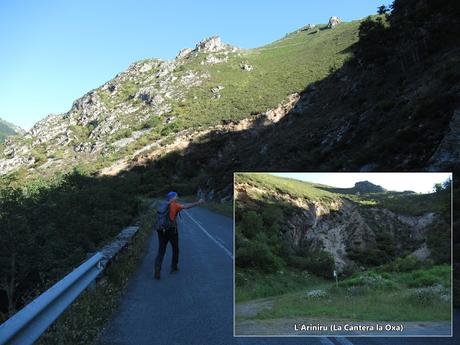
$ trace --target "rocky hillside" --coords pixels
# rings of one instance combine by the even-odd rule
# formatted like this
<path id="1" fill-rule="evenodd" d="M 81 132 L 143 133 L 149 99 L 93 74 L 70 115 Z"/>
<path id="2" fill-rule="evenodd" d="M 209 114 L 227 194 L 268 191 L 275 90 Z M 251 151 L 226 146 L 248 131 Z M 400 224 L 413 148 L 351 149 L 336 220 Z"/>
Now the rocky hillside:
<path id="1" fill-rule="evenodd" d="M 26 168 L 28 173 L 49 174 L 86 163 L 94 170 L 110 175 L 133 170 L 149 175 L 156 171 L 166 171 L 164 178 L 186 181 L 196 190 L 200 187 L 216 197 L 229 198 L 233 171 L 283 170 L 312 171 L 366 171 L 453 170 L 460 159 L 458 134 L 460 55 L 456 42 L 458 6 L 448 1 L 441 5 L 423 1 L 396 1 L 391 14 L 370 17 L 362 21 L 326 26 L 308 25 L 267 46 L 246 50 L 223 44 L 217 36 L 204 40 L 191 49 L 182 50 L 172 62 L 150 59 L 133 64 L 128 70 L 76 101 L 68 113 L 44 119 L 24 136 L 9 138 L 0 150 L 0 175 Z"/>
<path id="2" fill-rule="evenodd" d="M 448 253 L 450 249 L 449 191 L 441 195 L 432 194 L 420 195 L 404 195 L 398 202 L 394 201 L 396 192 L 373 192 L 357 196 L 332 192 L 334 188 L 262 174 L 237 174 L 235 178 L 235 185 L 237 244 L 237 260 L 243 267 L 252 263 L 245 261 L 246 249 L 258 242 L 265 242 L 271 250 L 289 265 L 297 266 L 305 257 L 326 255 L 333 259 L 333 267 L 340 272 L 350 273 L 365 267 L 384 264 L 401 257 L 411 256 L 420 260 L 445 260 L 450 261 L 449 257 L 440 259 L 437 253 L 433 255 L 432 250 L 438 252 L 440 243 L 433 241 L 434 234 L 448 234 L 443 245 Z M 260 233 L 251 233 L 256 226 L 247 227 L 248 223 L 254 222 L 253 216 L 264 220 L 264 226 L 259 228 Z M 277 215 L 277 232 L 273 232 L 273 219 L 267 223 L 265 218 L 266 212 Z M 410 211 L 405 207 L 405 203 L 418 204 L 417 212 Z M 382 202 L 382 198 L 392 199 L 393 203 L 390 209 Z M 276 242 L 281 243 L 281 248 L 274 246 Z M 239 252 L 243 257 L 238 257 Z"/>
<path id="3" fill-rule="evenodd" d="M 22 168 L 41 174 L 67 169 L 82 163 L 88 163 L 99 168 L 119 165 L 123 161 L 145 152 L 154 155 L 159 148 L 176 140 L 230 121 L 236 121 L 263 113 L 285 101 L 288 96 L 300 91 L 307 85 L 323 78 L 333 69 L 340 67 L 348 56 L 346 52 L 357 39 L 359 21 L 337 25 L 333 28 L 312 25 L 290 34 L 278 41 L 263 47 L 246 50 L 225 44 L 216 36 L 205 39 L 192 48 L 182 49 L 174 60 L 147 59 L 135 63 L 111 80 L 75 101 L 70 110 L 64 114 L 51 115 L 39 122 L 23 136 L 8 138 L 0 152 L 0 174 L 6 174 Z"/>
<path id="4" fill-rule="evenodd" d="M 158 173 L 173 181 L 187 181 L 189 186 L 206 190 L 209 196 L 225 199 L 231 197 L 233 171 L 385 171 L 456 170 L 460 159 L 460 144 L 458 134 L 460 99 L 460 52 L 455 41 L 460 28 L 456 19 L 460 14 L 458 6 L 446 0 L 443 4 L 421 1 L 396 1 L 392 14 L 371 17 L 360 22 L 358 32 L 359 40 L 340 53 L 347 54 L 348 60 L 340 67 L 328 69 L 326 77 L 316 82 L 306 82 L 302 91 L 291 94 L 268 111 L 260 112 L 240 120 L 226 120 L 205 130 L 176 135 L 176 142 L 166 142 L 160 151 L 156 149 L 140 151 L 134 157 L 120 160 L 104 172 L 115 175 L 123 170 L 134 171 L 147 175 Z M 322 37 L 335 40 L 338 44 L 347 36 L 336 34 L 355 24 L 342 23 L 332 29 L 319 29 L 308 27 L 262 49 L 272 59 L 283 51 L 287 54 L 276 64 L 293 54 L 292 49 Z M 279 78 L 287 83 L 297 76 L 286 72 L 288 66 L 273 68 L 282 74 Z M 260 88 L 255 84 L 245 92 L 237 96 L 243 99 Z M 299 69 L 305 77 L 311 70 Z M 224 90 L 219 101 L 226 100 Z M 183 188 L 180 184 L 175 184 L 176 188 Z"/>
<path id="5" fill-rule="evenodd" d="M 4 141 L 6 137 L 11 136 L 17 134 L 22 134 L 24 131 L 20 128 L 0 118 L 0 143 Z"/>

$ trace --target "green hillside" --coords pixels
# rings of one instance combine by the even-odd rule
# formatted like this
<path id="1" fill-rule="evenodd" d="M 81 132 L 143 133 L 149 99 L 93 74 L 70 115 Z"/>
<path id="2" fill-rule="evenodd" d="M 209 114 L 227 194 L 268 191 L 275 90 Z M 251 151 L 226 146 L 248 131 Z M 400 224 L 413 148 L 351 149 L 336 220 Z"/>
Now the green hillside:
<path id="1" fill-rule="evenodd" d="M 278 105 L 290 94 L 301 91 L 308 85 L 325 77 L 332 71 L 342 66 L 343 62 L 350 56 L 350 46 L 357 41 L 359 21 L 347 22 L 333 29 L 327 29 L 324 25 L 320 31 L 296 31 L 273 43 L 259 48 L 215 53 L 201 52 L 194 56 L 187 58 L 185 62 L 171 73 L 178 85 L 182 77 L 192 72 L 198 74 L 205 73 L 210 76 L 202 84 L 187 91 L 182 100 L 173 103 L 171 112 L 167 116 L 176 116 L 175 130 L 187 127 L 204 127 L 218 123 L 222 120 L 236 120 L 248 117 L 251 114 L 263 112 Z M 111 97 L 109 90 L 100 90 L 100 96 L 111 106 L 123 101 L 123 97 L 135 94 L 144 82 L 156 71 L 154 70 L 138 79 L 128 80 L 119 86 L 127 92 Z M 210 89 L 218 85 L 223 86 L 219 100 L 211 97 Z M 206 58 L 211 55 L 227 61 L 211 64 L 205 64 Z M 241 64 L 247 64 L 252 67 L 252 71 L 244 71 Z M 141 62 L 156 61 L 147 59 Z"/>

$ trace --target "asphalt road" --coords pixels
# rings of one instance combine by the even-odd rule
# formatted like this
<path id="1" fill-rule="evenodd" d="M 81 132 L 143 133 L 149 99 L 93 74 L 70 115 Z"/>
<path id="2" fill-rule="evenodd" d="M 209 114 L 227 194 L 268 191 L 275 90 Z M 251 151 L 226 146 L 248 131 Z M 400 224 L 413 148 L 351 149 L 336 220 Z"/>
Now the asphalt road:
<path id="1" fill-rule="evenodd" d="M 201 208 L 195 208 L 183 212 L 179 224 L 180 256 L 179 260 L 180 272 L 176 274 L 168 274 L 171 260 L 171 249 L 169 245 L 163 264 L 161 281 L 153 280 L 153 264 L 158 244 L 157 235 L 151 237 L 148 252 L 128 284 L 119 308 L 97 341 L 96 345 L 150 345 L 154 344 L 167 345 L 231 345 L 235 344 L 248 345 L 304 345 L 308 344 L 331 345 L 445 345 L 458 343 L 460 337 L 450 338 L 405 338 L 337 337 L 333 338 L 303 337 L 278 337 L 272 338 L 250 337 L 233 337 L 233 267 L 232 248 L 233 242 L 232 219 L 222 216 Z M 456 313 L 456 329 L 459 329 L 459 317 Z"/>

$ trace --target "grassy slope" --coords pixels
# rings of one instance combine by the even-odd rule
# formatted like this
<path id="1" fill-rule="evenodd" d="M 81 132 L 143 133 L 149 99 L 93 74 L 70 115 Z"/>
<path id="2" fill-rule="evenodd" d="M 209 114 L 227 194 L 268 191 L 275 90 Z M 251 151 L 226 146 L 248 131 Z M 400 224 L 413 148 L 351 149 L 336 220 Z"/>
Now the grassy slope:
<path id="1" fill-rule="evenodd" d="M 286 193 L 294 197 L 304 198 L 310 200 L 337 199 L 339 195 L 317 187 L 318 185 L 308 182 L 276 176 L 264 173 L 237 173 L 234 180 L 238 183 L 247 183 L 256 186 L 260 186 L 269 190 L 277 191 L 282 193 Z"/>
<path id="2" fill-rule="evenodd" d="M 208 66 L 197 63 L 202 59 L 193 60 L 190 66 L 195 70 L 208 72 L 211 76 L 211 80 L 195 90 L 198 101 L 184 104 L 184 118 L 187 125 L 209 125 L 214 124 L 224 119 L 242 119 L 255 112 L 262 112 L 279 104 L 289 94 L 303 90 L 306 86 L 325 77 L 333 69 L 340 67 L 348 55 L 345 50 L 356 42 L 359 22 L 355 21 L 338 27 L 333 30 L 323 30 L 316 34 L 310 34 L 306 32 L 294 32 L 282 39 L 260 48 L 250 50 L 239 56 L 234 55 L 230 57 L 227 63 L 217 64 Z M 209 87 L 222 84 L 225 88 L 221 91 L 222 97 L 217 100 L 209 99 Z M 243 61 L 253 66 L 253 70 L 249 72 L 242 70 L 240 65 Z"/>
<path id="3" fill-rule="evenodd" d="M 298 288 L 296 292 L 284 291 L 282 295 L 274 298 L 275 302 L 273 309 L 263 311 L 256 316 L 257 319 L 264 319 L 290 317 L 317 317 L 356 320 L 395 321 L 450 320 L 451 314 L 451 303 L 449 298 L 443 299 L 442 294 L 450 295 L 450 284 L 451 270 L 447 264 L 426 269 L 403 273 L 386 273 L 378 275 L 372 272 L 364 272 L 340 282 L 338 289 L 333 282 L 321 281 L 312 278 L 304 285 Z M 240 291 L 236 289 L 237 302 L 246 300 L 253 296 L 246 291 Z M 442 283 L 444 287 L 444 292 L 440 293 L 430 291 L 430 286 L 436 283 Z M 326 292 L 323 297 L 307 297 L 306 292 L 317 290 Z M 380 280 L 373 281 L 367 277 L 380 277 Z M 268 296 L 258 293 L 258 298 Z M 287 282 L 283 283 L 288 286 L 294 284 Z M 277 279 L 282 279 L 278 274 Z M 257 290 L 248 290 L 261 292 Z"/>

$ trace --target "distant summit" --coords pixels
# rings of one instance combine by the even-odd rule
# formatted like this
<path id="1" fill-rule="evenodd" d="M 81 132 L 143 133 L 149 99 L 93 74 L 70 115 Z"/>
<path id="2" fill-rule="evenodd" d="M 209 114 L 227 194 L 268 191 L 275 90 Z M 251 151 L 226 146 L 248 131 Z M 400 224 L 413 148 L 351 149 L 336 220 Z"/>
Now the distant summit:
<path id="1" fill-rule="evenodd" d="M 362 181 L 356 182 L 354 186 L 350 188 L 343 188 L 329 187 L 325 188 L 326 190 L 337 193 L 346 194 L 358 194 L 356 195 L 371 193 L 382 193 L 388 191 L 382 187 L 382 186 L 374 184 L 366 180 L 367 181 Z"/>
<path id="2" fill-rule="evenodd" d="M 361 193 L 359 194 L 366 193 L 379 193 L 387 191 L 382 186 L 378 185 L 376 185 L 366 180 L 367 181 L 364 181 L 356 182 L 353 188 L 351 189 L 356 193 Z"/>

